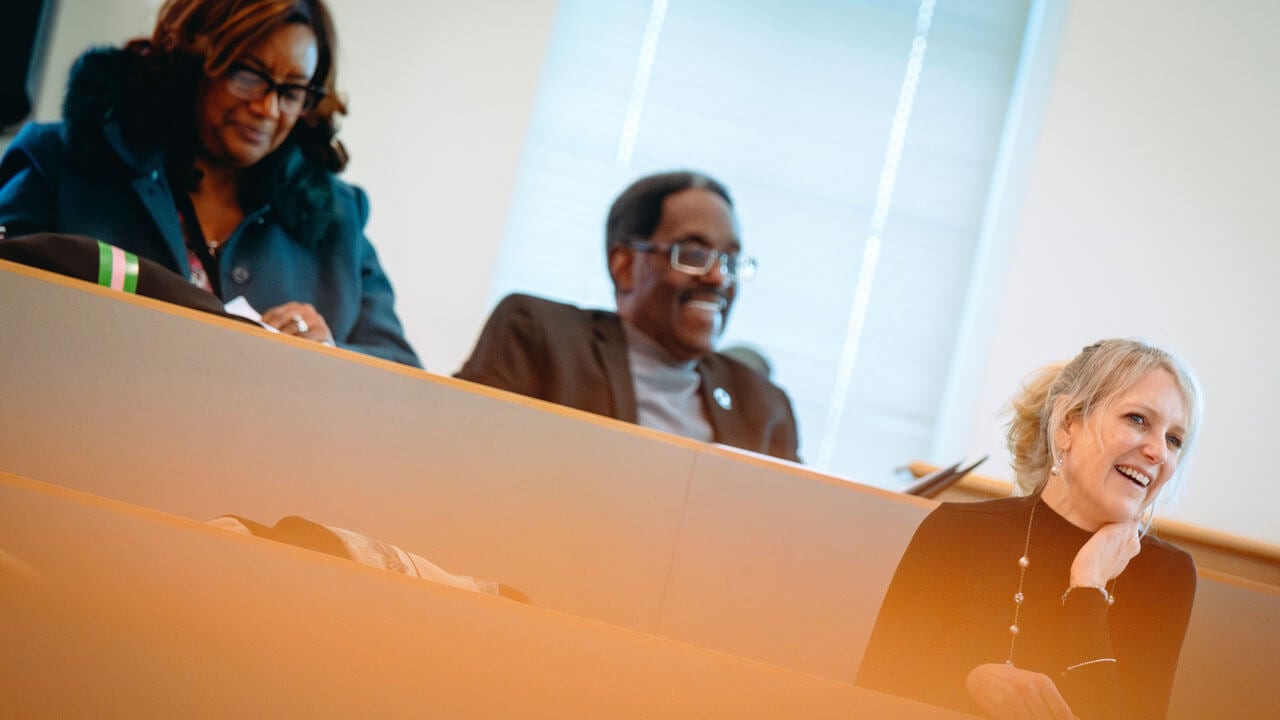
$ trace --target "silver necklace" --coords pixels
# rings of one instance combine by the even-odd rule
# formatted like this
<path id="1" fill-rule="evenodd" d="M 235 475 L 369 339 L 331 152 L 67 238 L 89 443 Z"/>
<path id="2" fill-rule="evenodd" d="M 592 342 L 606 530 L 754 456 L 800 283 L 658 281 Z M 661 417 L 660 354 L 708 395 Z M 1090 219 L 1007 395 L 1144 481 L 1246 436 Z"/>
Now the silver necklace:
<path id="1" fill-rule="evenodd" d="M 1030 511 L 1024 543 L 1024 549 L 1017 562 L 1019 567 L 1019 576 L 1018 589 L 1014 596 L 1014 612 L 1012 622 L 1008 629 L 1010 640 L 1009 652 L 1005 662 L 1006 665 L 1013 666 L 1013 660 L 1017 637 L 1020 631 L 1019 622 L 1020 611 L 1025 599 L 1023 592 L 1026 573 L 1030 564 L 1029 555 L 1029 547 L 1032 528 L 1036 510 L 1039 504 L 1039 498 L 1037 497 Z"/>
<path id="2" fill-rule="evenodd" d="M 1017 638 L 1021 629 L 1019 623 L 1020 611 L 1025 599 L 1023 591 L 1026 574 L 1030 564 L 1029 551 L 1031 535 L 1036 510 L 1041 501 L 1038 495 L 1033 504 L 1029 515 L 1023 550 L 1017 561 L 1019 568 L 1019 576 L 1018 589 L 1014 596 L 1014 608 L 1013 619 L 1008 629 L 1010 640 L 1009 650 L 1005 663 L 1010 666 L 1014 665 L 1013 661 Z M 1109 609 L 1115 602 L 1114 590 L 1115 578 L 1111 582 L 1111 590 L 1102 589 Z M 1063 597 L 1065 603 L 1066 592 Z"/>

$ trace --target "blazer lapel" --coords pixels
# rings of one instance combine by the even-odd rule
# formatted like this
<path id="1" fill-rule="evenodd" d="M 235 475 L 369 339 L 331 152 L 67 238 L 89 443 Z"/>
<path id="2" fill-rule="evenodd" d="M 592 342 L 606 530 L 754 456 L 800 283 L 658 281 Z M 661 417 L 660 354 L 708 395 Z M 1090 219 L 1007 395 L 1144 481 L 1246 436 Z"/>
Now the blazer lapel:
<path id="1" fill-rule="evenodd" d="M 164 240 L 174 262 L 173 267 L 181 268 L 185 277 L 188 265 L 185 242 L 175 204 L 163 167 L 163 155 L 157 151 L 144 155 L 133 151 L 125 141 L 118 124 L 110 123 L 104 129 L 105 136 L 125 163 L 138 174 L 131 184 Z"/>
<path id="2" fill-rule="evenodd" d="M 617 419 L 633 423 L 638 422 L 638 412 L 633 379 L 631 375 L 625 335 L 620 319 L 612 313 L 598 312 L 593 315 L 593 343 L 597 359 L 603 368 L 606 375 L 613 404 L 613 416 Z"/>
<path id="3" fill-rule="evenodd" d="M 736 407 L 738 399 L 733 396 L 726 378 L 723 374 L 716 371 L 715 365 L 704 358 L 697 363 L 696 369 L 701 379 L 700 390 L 708 419 L 712 427 L 715 442 L 723 444 L 740 445 L 744 432 L 742 416 Z"/>

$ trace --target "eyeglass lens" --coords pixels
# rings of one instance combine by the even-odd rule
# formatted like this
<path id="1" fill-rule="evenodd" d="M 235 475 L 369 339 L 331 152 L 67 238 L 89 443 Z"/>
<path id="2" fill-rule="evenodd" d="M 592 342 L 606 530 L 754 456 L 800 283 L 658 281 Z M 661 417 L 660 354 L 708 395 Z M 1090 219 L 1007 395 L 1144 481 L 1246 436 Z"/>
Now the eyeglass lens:
<path id="1" fill-rule="evenodd" d="M 232 69 L 228 76 L 230 89 L 236 96 L 249 101 L 258 101 L 274 91 L 277 95 L 281 111 L 292 114 L 297 113 L 310 106 L 319 97 L 314 91 L 302 85 L 287 83 L 278 83 L 261 73 L 251 68 L 237 66 Z"/>
<path id="2" fill-rule="evenodd" d="M 672 244 L 672 261 L 676 268 L 685 271 L 693 271 L 697 274 L 706 274 L 718 262 L 723 273 L 733 278 L 748 277 L 754 268 L 754 263 L 749 259 L 741 258 L 738 253 L 724 253 L 695 242 L 683 241 Z"/>

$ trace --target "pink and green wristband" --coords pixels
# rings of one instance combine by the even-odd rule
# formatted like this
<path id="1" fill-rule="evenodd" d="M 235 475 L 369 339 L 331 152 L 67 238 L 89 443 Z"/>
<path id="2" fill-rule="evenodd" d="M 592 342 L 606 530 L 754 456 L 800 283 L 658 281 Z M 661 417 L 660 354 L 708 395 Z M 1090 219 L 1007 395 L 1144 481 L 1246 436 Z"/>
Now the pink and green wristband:
<path id="1" fill-rule="evenodd" d="M 139 263 L 136 255 L 102 241 L 98 241 L 99 255 L 98 284 L 102 286 L 136 295 L 139 270 Z"/>

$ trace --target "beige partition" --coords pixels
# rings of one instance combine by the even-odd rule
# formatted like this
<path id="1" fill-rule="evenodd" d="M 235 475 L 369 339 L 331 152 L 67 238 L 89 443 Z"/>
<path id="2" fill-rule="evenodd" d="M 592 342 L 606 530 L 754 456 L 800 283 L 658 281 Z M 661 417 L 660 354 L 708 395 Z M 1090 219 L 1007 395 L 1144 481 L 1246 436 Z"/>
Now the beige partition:
<path id="1" fill-rule="evenodd" d="M 30 307 L 25 314 L 0 316 L 0 345 L 25 349 L 1 354 L 0 469 L 199 520 L 230 512 L 268 523 L 291 513 L 364 532 L 428 557 L 451 571 L 513 584 L 529 594 L 535 604 L 842 680 L 852 678 L 895 560 L 929 505 L 814 473 L 793 464 L 691 441 L 263 331 L 237 323 L 16 266 L 0 267 L 0 305 Z"/>
<path id="2" fill-rule="evenodd" d="M 401 718 L 911 718 L 944 720 L 962 715 L 838 683 L 494 597 L 465 592 L 316 553 L 224 531 L 156 512 L 0 474 L 0 694 L 4 717 L 25 718 Z"/>
<path id="3" fill-rule="evenodd" d="M 1170 706 L 1169 720 L 1199 720 L 1205 718 L 1272 718 L 1280 716 L 1280 688 L 1276 685 L 1280 674 L 1280 588 L 1201 569 L 1192 617 L 1181 656 Z"/>
<path id="4" fill-rule="evenodd" d="M 0 429 L 0 469 L 199 520 L 231 512 L 268 524 L 288 514 L 362 531 L 429 557 L 449 570 L 517 585 L 541 605 L 639 630 L 654 630 L 698 444 L 294 338 L 270 334 L 254 327 L 0 261 Z"/>
<path id="5" fill-rule="evenodd" d="M 0 417 L 0 470 L 197 520 L 231 512 L 269 523 L 289 513 L 367 533 L 430 558 L 449 570 L 512 584 L 528 593 L 535 605 L 845 682 L 854 677 L 881 598 L 902 549 L 932 503 L 876 490 L 741 451 L 709 446 L 330 348 L 0 262 Z M 1203 573 L 1174 699 L 1174 717 L 1192 717 L 1231 698 L 1248 698 L 1249 707 L 1280 708 L 1275 648 L 1280 646 L 1280 599 L 1275 592 Z"/>
<path id="6" fill-rule="evenodd" d="M 661 635 L 832 678 L 852 681 L 896 563 L 914 531 L 934 503 L 861 486 L 731 448 L 708 448 L 699 456 L 664 603 L 660 628 Z"/>

